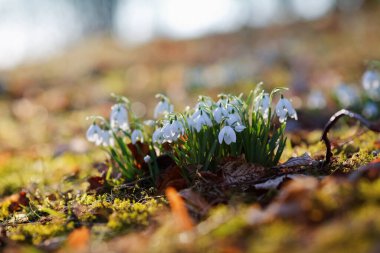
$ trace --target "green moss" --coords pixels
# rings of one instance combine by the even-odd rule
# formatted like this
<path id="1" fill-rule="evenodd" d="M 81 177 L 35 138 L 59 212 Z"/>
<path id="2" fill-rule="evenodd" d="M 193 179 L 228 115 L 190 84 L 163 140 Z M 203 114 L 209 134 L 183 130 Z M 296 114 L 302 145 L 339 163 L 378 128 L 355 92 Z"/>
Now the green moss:
<path id="1" fill-rule="evenodd" d="M 276 222 L 263 226 L 254 233 L 251 237 L 251 241 L 248 252 L 268 253 L 271 252 L 290 252 L 299 251 L 301 246 L 298 240 L 298 233 L 297 228 L 292 224 L 281 221 Z"/>
<path id="2" fill-rule="evenodd" d="M 35 245 L 37 245 L 41 243 L 45 240 L 50 238 L 64 234 L 73 229 L 74 227 L 72 223 L 67 224 L 60 222 L 55 221 L 50 223 L 44 224 L 36 223 L 22 224 L 15 227 L 9 227 L 8 230 L 9 238 L 13 240 L 20 241 L 24 241 L 29 242 Z"/>
<path id="3" fill-rule="evenodd" d="M 9 218 L 9 214 L 10 214 L 8 209 L 10 204 L 11 204 L 11 201 L 9 200 L 5 200 L 7 201 L 3 201 L 0 205 L 0 221 L 4 221 L 5 219 Z"/>
<path id="4" fill-rule="evenodd" d="M 113 205 L 113 212 L 109 219 L 108 227 L 116 231 L 121 231 L 133 228 L 137 228 L 147 226 L 149 223 L 149 218 L 164 205 L 162 199 L 154 199 L 152 198 L 140 203 L 141 202 L 132 202 L 128 200 L 115 199 Z"/>

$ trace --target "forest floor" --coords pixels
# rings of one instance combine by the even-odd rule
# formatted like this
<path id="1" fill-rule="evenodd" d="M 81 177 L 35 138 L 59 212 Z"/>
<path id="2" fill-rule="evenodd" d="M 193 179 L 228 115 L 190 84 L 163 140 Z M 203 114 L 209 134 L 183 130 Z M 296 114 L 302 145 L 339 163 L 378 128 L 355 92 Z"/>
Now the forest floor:
<path id="1" fill-rule="evenodd" d="M 269 84 L 290 83 L 290 88 L 300 100 L 304 98 L 294 80 L 301 71 L 310 83 L 317 83 L 322 90 L 329 90 L 330 84 L 343 76 L 349 81 L 358 80 L 364 68 L 363 62 L 380 53 L 376 37 L 378 8 L 356 16 L 354 27 L 349 18 L 340 19 L 333 15 L 319 22 L 296 24 L 291 27 L 276 27 L 269 31 L 241 32 L 230 35 L 217 35 L 204 39 L 172 42 L 163 40 L 132 49 L 123 49 L 107 39 L 89 43 L 44 63 L 23 66 L 0 74 L 0 252 L 262 252 L 378 252 L 380 232 L 380 161 L 380 139 L 378 134 L 350 121 L 343 122 L 331 131 L 333 157 L 330 164 L 323 166 L 318 161 L 323 160 L 326 150 L 321 140 L 322 132 L 321 128 L 338 108 L 330 104 L 327 110 L 317 113 L 301 109 L 299 123 L 287 133 L 289 140 L 280 162 L 283 166 L 263 169 L 255 165 L 245 163 L 240 157 L 221 161 L 218 168 L 222 172 L 232 168 L 243 174 L 228 179 L 244 183 L 225 184 L 225 174 L 207 175 L 200 174 L 194 185 L 167 190 L 165 186 L 174 186 L 170 166 L 162 165 L 161 183 L 156 189 L 147 187 L 143 182 L 110 186 L 104 176 L 106 153 L 89 145 L 84 138 L 88 122 L 85 117 L 95 114 L 106 115 L 112 103 L 108 95 L 112 92 L 128 96 L 135 101 L 145 101 L 136 105 L 148 117 L 155 101 L 149 99 L 157 92 L 164 92 L 174 97 L 175 106 L 183 108 L 199 93 L 213 96 L 218 92 L 247 92 L 257 81 L 266 80 Z M 231 85 L 220 84 L 212 87 L 194 82 L 185 78 L 199 67 L 206 69 L 224 65 L 228 60 L 250 64 L 255 68 L 255 78 L 247 76 Z M 258 66 L 243 57 L 248 52 L 259 58 L 263 65 Z M 271 61 L 259 54 L 263 51 L 268 51 L 278 47 Z M 292 47 L 292 54 L 288 54 L 288 45 L 298 45 L 293 37 L 302 38 L 303 47 Z M 255 41 L 256 37 L 268 39 L 274 43 L 269 50 L 263 41 Z M 258 172 L 253 181 L 240 178 Z M 291 157 L 298 157 L 295 163 L 286 163 Z M 358 45 L 365 40 L 367 47 Z"/>

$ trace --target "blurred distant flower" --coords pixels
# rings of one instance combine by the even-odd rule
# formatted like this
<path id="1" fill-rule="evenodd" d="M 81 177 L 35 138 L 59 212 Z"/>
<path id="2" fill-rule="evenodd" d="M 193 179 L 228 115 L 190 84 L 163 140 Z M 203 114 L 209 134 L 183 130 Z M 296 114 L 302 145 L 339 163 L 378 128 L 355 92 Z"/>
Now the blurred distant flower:
<path id="1" fill-rule="evenodd" d="M 282 94 L 281 97 L 279 101 L 276 106 L 276 113 L 279 118 L 279 121 L 282 123 L 286 121 L 287 117 L 293 118 L 296 120 L 298 119 L 297 114 L 291 103 L 288 99 L 284 98 Z"/>
<path id="2" fill-rule="evenodd" d="M 379 101 L 380 99 L 380 76 L 378 72 L 373 70 L 367 70 L 363 75 L 362 80 L 362 84 L 368 96 L 369 97 L 374 100 Z"/>
<path id="3" fill-rule="evenodd" d="M 366 117 L 371 118 L 372 118 L 378 115 L 379 111 L 379 109 L 377 105 L 378 104 L 376 104 L 372 102 L 367 102 L 364 107 L 363 109 L 363 113 Z"/>
<path id="4" fill-rule="evenodd" d="M 101 134 L 101 138 L 100 138 L 98 143 L 95 144 L 99 145 L 101 144 L 106 147 L 115 145 L 114 144 L 114 141 L 113 134 L 111 130 L 102 130 Z"/>
<path id="5" fill-rule="evenodd" d="M 219 143 L 222 144 L 223 142 L 223 141 L 228 145 L 229 145 L 233 142 L 236 142 L 236 134 L 232 127 L 228 126 L 224 126 L 220 131 L 218 137 Z"/>
<path id="6" fill-rule="evenodd" d="M 121 129 L 125 131 L 129 129 L 128 114 L 127 110 L 124 104 L 118 103 L 120 104 L 115 104 L 111 109 L 111 114 L 110 118 L 111 128 L 115 130 Z"/>
<path id="7" fill-rule="evenodd" d="M 94 124 L 91 124 L 87 131 L 86 136 L 87 140 L 90 142 L 98 143 L 101 139 L 101 136 L 102 130 L 96 123 L 92 123 Z"/>
<path id="8" fill-rule="evenodd" d="M 132 132 L 131 136 L 131 140 L 132 144 L 136 144 L 137 141 L 143 142 L 144 140 L 143 134 L 141 130 L 137 129 L 136 129 Z"/>
<path id="9" fill-rule="evenodd" d="M 336 89 L 335 93 L 339 103 L 345 108 L 353 106 L 359 103 L 359 98 L 358 91 L 352 86 L 342 84 Z"/>
<path id="10" fill-rule="evenodd" d="M 148 155 L 147 154 L 144 158 L 144 162 L 147 163 L 149 163 L 151 161 L 151 157 Z"/>
<path id="11" fill-rule="evenodd" d="M 165 96 L 161 94 L 157 94 L 156 97 L 161 99 L 160 100 L 159 102 L 156 106 L 154 110 L 154 118 L 156 118 L 156 119 L 161 115 L 171 113 L 174 111 L 174 108 L 172 104 L 170 104 L 169 99 Z"/>
<path id="12" fill-rule="evenodd" d="M 324 95 L 321 91 L 312 91 L 309 95 L 307 99 L 307 105 L 309 109 L 320 110 L 325 108 L 327 104 L 326 99 Z"/>
<path id="13" fill-rule="evenodd" d="M 198 101 L 198 102 L 195 106 L 196 110 L 197 109 L 201 107 L 208 107 L 208 108 L 212 106 L 213 102 L 209 97 L 205 96 L 199 96 Z"/>

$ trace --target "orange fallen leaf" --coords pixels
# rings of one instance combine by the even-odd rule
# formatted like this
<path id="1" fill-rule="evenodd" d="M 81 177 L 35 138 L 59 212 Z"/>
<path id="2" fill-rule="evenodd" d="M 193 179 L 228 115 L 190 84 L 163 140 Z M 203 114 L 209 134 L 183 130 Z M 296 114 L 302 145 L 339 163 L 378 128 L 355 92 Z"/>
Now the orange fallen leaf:
<path id="1" fill-rule="evenodd" d="M 70 233 L 67 239 L 67 245 L 70 249 L 77 250 L 84 250 L 89 244 L 90 234 L 90 230 L 86 227 L 83 227 L 76 229 Z"/>
<path id="2" fill-rule="evenodd" d="M 193 227 L 193 223 L 189 215 L 184 202 L 177 191 L 172 187 L 168 187 L 165 192 L 169 202 L 176 224 L 178 224 L 178 228 L 181 230 L 191 230 Z"/>

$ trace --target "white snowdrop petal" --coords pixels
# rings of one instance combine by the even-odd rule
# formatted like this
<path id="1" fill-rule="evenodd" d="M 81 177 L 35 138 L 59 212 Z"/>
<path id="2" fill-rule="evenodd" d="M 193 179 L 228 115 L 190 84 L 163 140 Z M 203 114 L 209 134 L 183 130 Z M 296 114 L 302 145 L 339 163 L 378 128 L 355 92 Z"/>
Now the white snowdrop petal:
<path id="1" fill-rule="evenodd" d="M 143 134 L 141 130 L 137 129 L 136 129 L 132 132 L 131 136 L 131 140 L 132 144 L 136 144 L 137 142 L 138 141 L 143 142 Z"/>
<path id="2" fill-rule="evenodd" d="M 244 125 L 241 125 L 239 124 L 235 126 L 235 131 L 240 133 L 241 132 L 246 128 Z"/>
<path id="3" fill-rule="evenodd" d="M 226 129 L 222 128 L 219 133 L 218 138 L 220 144 L 222 144 L 224 138 L 224 134 L 225 130 Z"/>

